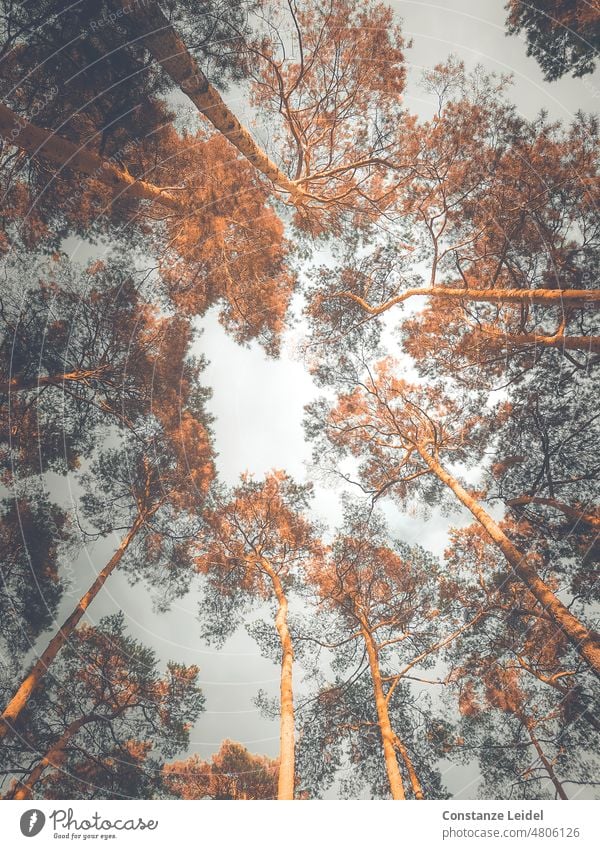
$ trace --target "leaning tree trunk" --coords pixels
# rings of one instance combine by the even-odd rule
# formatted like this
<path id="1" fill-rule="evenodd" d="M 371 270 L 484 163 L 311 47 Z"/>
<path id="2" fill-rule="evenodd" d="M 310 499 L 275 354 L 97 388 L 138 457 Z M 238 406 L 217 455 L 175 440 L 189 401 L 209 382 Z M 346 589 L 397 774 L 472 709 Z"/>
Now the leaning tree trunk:
<path id="1" fill-rule="evenodd" d="M 411 758 L 406 747 L 397 734 L 394 733 L 394 743 L 404 763 L 411 785 L 414 796 L 416 800 L 424 800 L 425 797 L 422 786 Z"/>
<path id="2" fill-rule="evenodd" d="M 126 11 L 128 20 L 132 21 L 136 28 L 143 36 L 143 41 L 149 52 L 183 93 L 187 95 L 197 108 L 224 137 L 239 150 L 248 161 L 275 185 L 292 196 L 294 202 L 301 201 L 305 192 L 279 168 L 256 142 L 225 103 L 217 90 L 213 87 L 156 2 L 132 3 L 128 0 L 114 0 L 115 4 Z"/>
<path id="3" fill-rule="evenodd" d="M 64 759 L 65 750 L 70 741 L 84 725 L 90 721 L 90 717 L 82 717 L 69 725 L 58 740 L 49 749 L 26 778 L 19 781 L 14 789 L 10 791 L 5 798 L 16 800 L 24 800 L 32 797 L 34 787 L 48 767 L 59 768 Z"/>
<path id="4" fill-rule="evenodd" d="M 119 564 L 127 549 L 146 519 L 148 514 L 139 514 L 128 532 L 111 558 L 61 627 L 50 641 L 48 645 L 20 685 L 3 712 L 0 721 L 0 741 L 12 732 L 15 724 L 52 663 L 82 618 L 88 608 L 110 575 Z"/>
<path id="5" fill-rule="evenodd" d="M 396 736 L 392 728 L 389 716 L 388 706 L 383 689 L 377 646 L 369 629 L 365 623 L 361 621 L 361 631 L 367 652 L 374 692 L 375 704 L 377 713 L 387 775 L 390 787 L 391 795 L 394 800 L 406 800 L 402 778 L 396 757 L 395 746 Z"/>
<path id="6" fill-rule="evenodd" d="M 25 378 L 21 375 L 15 375 L 11 379 L 4 381 L 0 381 L 0 394 L 14 394 L 29 391 L 47 386 L 59 386 L 65 383 L 74 383 L 85 382 L 91 380 L 100 380 L 106 370 L 102 368 L 96 369 L 81 369 L 69 372 L 58 373 L 50 375 L 42 375 L 31 378 Z"/>
<path id="7" fill-rule="evenodd" d="M 529 559 L 516 548 L 499 526 L 472 495 L 467 492 L 457 480 L 444 469 L 436 458 L 429 453 L 426 446 L 418 444 L 416 447 L 421 457 L 436 476 L 452 490 L 457 497 L 472 514 L 503 553 L 516 577 L 522 582 L 547 612 L 557 626 L 568 638 L 576 650 L 596 675 L 600 677 L 600 637 L 594 632 L 585 627 L 557 597 L 547 584 L 542 580 Z"/>
<path id="8" fill-rule="evenodd" d="M 548 759 L 535 733 L 533 724 L 531 720 L 517 712 L 517 717 L 526 729 L 529 737 L 543 766 L 547 773 L 549 778 L 556 790 L 558 797 L 563 800 L 569 800 L 563 786 L 557 776 L 552 765 Z"/>
<path id="9" fill-rule="evenodd" d="M 156 202 L 170 209 L 185 213 L 189 212 L 189 208 L 171 193 L 143 180 L 137 180 L 130 174 L 117 166 L 113 162 L 106 160 L 58 135 L 51 130 L 42 128 L 28 122 L 0 103 L 0 136 L 9 143 L 25 151 L 33 157 L 40 159 L 53 168 L 67 168 L 84 174 L 108 186 L 115 192 L 126 193 L 129 197 Z"/>
<path id="10" fill-rule="evenodd" d="M 558 306 L 568 304 L 600 303 L 600 289 L 518 289 L 514 288 L 487 289 L 435 286 L 409 289 L 381 304 L 373 305 L 357 294 L 347 291 L 342 291 L 329 295 L 326 299 L 344 299 L 351 300 L 360 306 L 363 310 L 371 315 L 379 315 L 399 304 L 413 297 L 427 297 L 437 299 L 490 303 L 534 304 L 550 306 Z M 581 347 L 581 339 L 585 341 L 586 348 L 593 344 L 597 350 L 597 339 L 583 337 L 570 344 L 575 349 Z M 520 337 L 529 344 L 534 340 L 534 335 L 528 337 Z M 539 337 L 540 344 L 544 340 L 550 337 Z"/>
<path id="11" fill-rule="evenodd" d="M 564 350 L 584 351 L 588 353 L 600 353 L 600 337 L 594 336 L 569 336 L 564 334 L 564 324 L 554 333 L 546 335 L 534 332 L 514 334 L 508 331 L 499 329 L 489 324 L 476 324 L 476 330 L 483 335 L 499 340 L 508 348 L 537 347 L 549 347 Z M 565 295 L 572 291 L 577 292 L 581 290 L 565 290 Z M 530 290 L 534 293 L 544 290 Z"/>
<path id="12" fill-rule="evenodd" d="M 548 506 L 561 512 L 568 518 L 575 522 L 587 525 L 595 529 L 600 530 L 600 515 L 591 514 L 553 498 L 547 497 L 523 495 L 507 500 L 506 504 L 511 507 L 518 507 L 527 506 L 531 504 L 538 505 Z"/>
<path id="13" fill-rule="evenodd" d="M 279 576 L 267 561 L 262 560 L 261 565 L 267 573 L 271 581 L 278 603 L 278 609 L 275 621 L 276 628 L 279 635 L 282 651 L 280 687 L 280 756 L 278 783 L 278 800 L 294 800 L 295 772 L 295 728 L 293 698 L 293 646 L 287 622 L 288 602 Z"/>

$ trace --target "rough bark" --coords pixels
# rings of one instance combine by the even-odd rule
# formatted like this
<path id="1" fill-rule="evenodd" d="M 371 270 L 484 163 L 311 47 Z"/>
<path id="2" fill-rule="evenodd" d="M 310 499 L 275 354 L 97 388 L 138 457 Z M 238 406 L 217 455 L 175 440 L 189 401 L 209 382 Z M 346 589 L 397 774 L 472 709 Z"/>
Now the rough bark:
<path id="1" fill-rule="evenodd" d="M 51 640 L 20 685 L 3 712 L 0 721 L 0 740 L 11 734 L 20 715 L 25 708 L 29 699 L 40 684 L 48 669 L 84 615 L 87 609 L 99 592 L 110 575 L 119 564 L 127 549 L 142 525 L 146 516 L 138 515 L 129 531 L 123 539 L 118 548 L 74 609 Z"/>
<path id="2" fill-rule="evenodd" d="M 142 35 L 144 44 L 154 58 L 183 93 L 187 95 L 197 108 L 219 132 L 233 144 L 252 165 L 278 187 L 291 195 L 295 203 L 302 199 L 304 192 L 294 181 L 287 177 L 259 146 L 223 100 L 219 93 L 211 84 L 156 2 L 132 4 L 129 0 L 114 0 L 115 4 L 125 10 L 128 18 Z"/>
<path id="3" fill-rule="evenodd" d="M 387 702 L 385 697 L 379 664 L 378 650 L 372 635 L 366 623 L 361 621 L 361 631 L 367 652 L 372 681 L 379 728 L 381 735 L 386 771 L 393 800 L 406 800 L 402 778 L 396 757 L 395 746 L 396 737 L 391 725 Z"/>
<path id="4" fill-rule="evenodd" d="M 261 565 L 267 573 L 271 581 L 278 603 L 278 608 L 275 624 L 280 640 L 282 652 L 280 687 L 280 757 L 278 784 L 278 800 L 294 800 L 295 772 L 295 727 L 293 697 L 293 661 L 294 657 L 293 646 L 287 622 L 288 602 L 280 579 L 277 573 L 266 560 L 262 560 Z"/>
<path id="5" fill-rule="evenodd" d="M 541 578 L 528 558 L 516 548 L 499 526 L 473 496 L 469 494 L 455 478 L 447 472 L 429 451 L 427 446 L 419 444 L 416 447 L 421 457 L 434 474 L 449 487 L 485 530 L 494 543 L 500 548 L 515 575 L 528 589 L 570 641 L 576 650 L 596 675 L 600 677 L 600 636 L 587 628 L 575 617 Z"/>
<path id="6" fill-rule="evenodd" d="M 189 208 L 171 193 L 143 180 L 136 180 L 132 175 L 108 161 L 58 135 L 53 131 L 36 126 L 17 115 L 4 105 L 0 103 L 0 136 L 9 143 L 25 151 L 33 157 L 41 159 L 52 168 L 68 168 L 84 174 L 110 187 L 116 193 L 127 193 L 129 197 L 156 202 L 167 208 L 181 212 L 189 212 Z"/>

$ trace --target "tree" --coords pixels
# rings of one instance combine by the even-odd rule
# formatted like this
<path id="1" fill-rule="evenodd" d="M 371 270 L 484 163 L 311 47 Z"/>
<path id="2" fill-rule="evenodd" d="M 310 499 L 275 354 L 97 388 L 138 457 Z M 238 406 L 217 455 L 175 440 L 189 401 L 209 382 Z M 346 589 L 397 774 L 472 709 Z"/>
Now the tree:
<path id="1" fill-rule="evenodd" d="M 106 185 L 116 193 L 128 191 L 128 196 L 157 203 L 170 209 L 181 211 L 185 208 L 181 201 L 173 194 L 143 180 L 136 180 L 127 170 L 120 168 L 110 159 L 106 159 L 79 147 L 65 138 L 43 127 L 38 126 L 17 115 L 4 105 L 0 103 L 0 134 L 9 145 L 13 145 L 53 167 L 65 168 L 71 171 L 77 171 Z"/>
<path id="2" fill-rule="evenodd" d="M 162 129 L 173 120 L 174 114 L 161 100 L 168 90 L 160 70 L 147 61 L 138 39 L 131 39 L 117 5 L 109 0 L 80 2 L 75 5 L 59 0 L 47 0 L 25 5 L 5 4 L 0 22 L 4 42 L 0 59 L 3 80 L 2 99 L 17 116 L 3 115 L 9 140 L 26 143 L 25 135 L 38 133 L 34 151 L 43 144 L 45 156 L 58 155 L 57 164 L 71 163 L 97 180 L 114 179 L 117 188 L 124 189 L 123 179 L 132 185 L 127 195 L 143 194 L 144 173 L 166 154 Z M 192 34 L 197 55 L 210 63 L 211 71 L 221 85 L 245 72 L 235 49 L 235 33 L 247 31 L 246 10 L 227 0 L 199 4 L 186 2 L 170 4 L 174 20 Z M 74 210 L 69 204 L 69 195 L 53 182 L 54 203 L 58 200 L 72 215 L 78 213 L 81 220 L 86 205 L 94 202 L 95 186 L 89 183 Z M 148 196 L 173 207 L 176 198 L 150 185 Z M 23 122 L 28 120 L 51 131 L 44 140 L 38 128 L 29 129 Z M 36 192 L 39 202 L 46 206 L 43 192 Z"/>
<path id="3" fill-rule="evenodd" d="M 178 798 L 187 799 L 250 800 L 277 798 L 278 762 L 267 757 L 253 754 L 240 744 L 226 739 L 216 754 L 212 755 L 210 761 L 204 761 L 196 754 L 184 761 L 166 764 L 163 769 L 163 779 L 169 792 Z"/>
<path id="4" fill-rule="evenodd" d="M 265 186 L 257 185 L 251 165 L 232 162 L 226 143 L 189 130 L 180 135 L 170 126 L 174 116 L 157 97 L 169 88 L 161 72 L 147 62 L 140 39 L 127 40 L 123 15 L 111 4 L 80 3 L 68 21 L 73 40 L 60 44 L 64 33 L 58 24 L 69 12 L 64 3 L 45 3 L 50 18 L 39 20 L 31 10 L 7 10 L 8 49 L 4 59 L 16 79 L 25 78 L 24 87 L 14 86 L 6 93 L 15 110 L 2 106 L 0 126 L 7 142 L 5 167 L 7 207 L 5 249 L 16 239 L 15 227 L 28 246 L 49 242 L 55 248 L 70 231 L 86 237 L 124 229 L 145 250 L 151 233 L 177 307 L 201 314 L 216 302 L 224 303 L 223 322 L 243 340 L 264 335 L 266 346 L 275 349 L 294 280 L 284 265 L 287 251 L 279 219 L 265 203 Z M 234 47 L 247 30 L 246 10 L 224 0 L 218 3 L 172 5 L 170 17 L 193 36 L 196 54 L 208 63 L 220 84 L 244 74 L 244 64 Z M 39 68 L 45 75 L 59 80 L 62 97 L 51 101 L 43 111 L 46 130 L 26 118 L 34 93 L 40 87 Z M 12 152 L 15 145 L 31 156 Z M 271 304 L 257 308 L 259 298 Z M 28 57 L 38 60 L 29 69 Z M 81 187 L 81 174 L 88 178 Z"/>
<path id="5" fill-rule="evenodd" d="M 559 699 L 561 711 L 558 718 L 566 734 L 572 725 L 576 733 L 584 737 L 586 731 L 598 732 L 600 728 L 594 709 L 598 694 L 598 684 L 562 632 L 556 629 L 551 619 L 527 589 L 508 573 L 501 553 L 492 543 L 479 525 L 475 524 L 464 528 L 451 530 L 449 545 L 445 553 L 449 574 L 445 581 L 445 593 L 467 605 L 479 604 L 486 607 L 488 614 L 445 650 L 446 661 L 451 669 L 445 681 L 458 683 L 468 668 L 476 678 L 482 668 L 500 664 L 506 670 L 533 677 L 533 686 L 542 685 L 542 701 L 544 686 L 551 689 L 553 698 Z M 511 532 L 525 540 L 530 536 L 526 523 L 520 522 Z M 572 606 L 575 611 L 581 609 L 581 602 L 577 599 Z M 558 591 L 560 584 L 550 577 Z"/>
<path id="6" fill-rule="evenodd" d="M 405 83 L 404 51 L 405 41 L 389 7 L 377 2 L 358 3 L 353 0 L 318 0 L 314 2 L 289 3 L 280 10 L 271 6 L 265 40 L 260 44 L 250 44 L 249 51 L 258 56 L 252 90 L 254 100 L 265 117 L 280 116 L 276 128 L 283 164 L 303 193 L 305 204 L 322 211 L 304 219 L 310 231 L 317 232 L 325 226 L 339 230 L 345 213 L 350 213 L 349 219 L 363 227 L 387 209 L 397 184 L 406 178 L 406 154 L 398 141 L 398 125 L 403 126 L 402 95 Z M 297 223 L 302 225 L 302 216 L 297 216 Z"/>
<path id="7" fill-rule="evenodd" d="M 338 251 L 340 262 L 319 268 L 313 275 L 310 309 L 317 341 L 336 340 L 368 322 L 381 324 L 390 311 L 402 330 L 404 347 L 428 378 L 441 372 L 479 387 L 510 379 L 539 361 L 547 362 L 555 349 L 585 369 L 600 350 L 594 270 L 600 245 L 595 211 L 598 166 L 596 122 L 579 113 L 569 128 L 550 123 L 544 114 L 529 123 L 518 116 L 505 97 L 507 81 L 484 75 L 480 69 L 467 77 L 461 64 L 451 61 L 427 75 L 427 88 L 439 98 L 440 108 L 432 120 L 411 126 L 412 146 L 405 145 L 411 164 L 411 178 L 398 187 L 388 210 L 386 234 L 352 239 Z"/>
<path id="8" fill-rule="evenodd" d="M 428 789 L 437 794 L 441 786 L 418 743 L 418 734 L 410 727 L 411 695 L 407 683 L 416 668 L 431 665 L 439 651 L 484 615 L 483 607 L 467 621 L 458 624 L 457 619 L 464 611 L 453 609 L 451 601 L 441 609 L 439 564 L 421 548 L 399 543 L 389 547 L 387 529 L 380 518 L 363 508 L 347 506 L 344 526 L 334 541 L 329 556 L 309 574 L 318 591 L 319 608 L 333 612 L 334 618 L 326 623 L 327 639 L 314 638 L 321 646 L 350 652 L 351 664 L 336 659 L 336 666 L 349 666 L 353 671 L 348 680 L 320 693 L 320 710 L 331 710 L 331 704 L 339 697 L 351 712 L 353 688 L 360 678 L 365 656 L 372 687 L 370 717 L 374 714 L 384 758 L 389 790 L 393 799 L 425 798 L 424 784 L 418 775 L 422 771 L 427 774 Z M 333 733 L 343 737 L 345 730 L 366 733 L 373 720 L 365 717 L 353 725 L 351 714 Z M 402 716 L 403 724 L 394 727 L 391 720 L 394 713 Z M 361 648 L 352 650 L 351 645 L 358 642 Z"/>
<path id="9" fill-rule="evenodd" d="M 525 32 L 527 39 L 527 55 L 535 58 L 540 66 L 547 81 L 553 81 L 568 73 L 578 78 L 594 71 L 596 58 L 600 45 L 600 12 L 593 2 L 576 3 L 571 0 L 509 0 L 506 6 L 508 12 L 507 31 L 511 35 Z"/>
<path id="10" fill-rule="evenodd" d="M 202 539 L 202 551 L 197 558 L 197 570 L 206 576 L 204 599 L 201 610 L 202 619 L 206 622 L 205 635 L 221 641 L 235 629 L 247 607 L 257 600 L 272 600 L 276 603 L 275 627 L 279 639 L 281 662 L 280 691 L 280 738 L 278 799 L 293 799 L 295 782 L 294 758 L 295 744 L 293 681 L 294 648 L 288 624 L 288 591 L 318 551 L 312 527 L 304 516 L 310 494 L 310 486 L 300 486 L 281 472 L 271 472 L 262 483 L 245 476 L 239 486 L 230 493 L 224 492 L 213 510 L 206 515 L 207 533 Z"/>
<path id="11" fill-rule="evenodd" d="M 190 729 L 203 708 L 204 698 L 196 683 L 199 668 L 170 662 L 163 676 L 159 674 L 155 653 L 125 633 L 123 613 L 101 619 L 97 627 L 83 626 L 75 630 L 55 666 L 44 693 L 36 707 L 28 709 L 19 721 L 19 736 L 8 752 L 11 774 L 20 774 L 6 796 L 14 799 L 41 798 L 122 798 L 137 794 L 142 788 L 146 794 L 160 778 L 160 764 L 149 759 L 149 752 L 171 756 L 186 747 Z"/>
<path id="12" fill-rule="evenodd" d="M 71 539 L 66 512 L 49 501 L 47 495 L 30 487 L 13 497 L 4 499 L 1 506 L 0 521 L 0 538 L 3 554 L 0 570 L 0 617 L 3 622 L 1 652 L 4 666 L 12 667 L 20 656 L 29 649 L 35 640 L 53 622 L 63 591 L 63 585 L 59 571 L 59 560 L 61 552 Z"/>
<path id="13" fill-rule="evenodd" d="M 298 713 L 299 740 L 297 769 L 301 786 L 305 792 L 317 797 L 335 781 L 336 795 L 342 798 L 361 798 L 390 799 L 390 784 L 383 757 L 372 683 L 361 650 L 356 653 L 344 652 L 344 662 L 352 663 L 354 674 L 349 675 L 349 666 L 324 685 Z M 391 727 L 402 729 L 407 743 L 406 758 L 412 765 L 410 776 L 398 747 L 395 753 L 401 764 L 407 798 L 443 799 L 449 796 L 443 785 L 438 764 L 447 754 L 452 738 L 452 725 L 440 717 L 425 695 L 403 682 L 398 687 L 389 708 Z M 413 785 L 420 788 L 418 797 L 414 796 Z"/>
<path id="14" fill-rule="evenodd" d="M 250 134 L 226 105 L 218 92 L 210 82 L 186 47 L 157 2 L 131 7 L 127 3 L 117 0 L 118 5 L 127 13 L 126 19 L 130 24 L 130 31 L 141 34 L 146 48 L 181 91 L 189 97 L 199 110 L 222 135 L 229 141 L 263 174 L 277 186 L 290 193 L 295 200 L 300 191 L 256 143 Z"/>
<path id="15" fill-rule="evenodd" d="M 14 732 L 15 724 L 31 696 L 38 688 L 47 672 L 113 571 L 118 567 L 125 568 L 134 581 L 142 577 L 158 586 L 160 593 L 159 606 L 166 607 L 171 599 L 186 591 L 193 572 L 193 540 L 199 529 L 194 516 L 199 513 L 214 473 L 209 438 L 204 424 L 188 411 L 182 411 L 177 426 L 165 433 L 148 421 L 145 435 L 140 429 L 119 449 L 106 450 L 100 454 L 87 478 L 88 491 L 82 498 L 83 510 L 92 520 L 101 535 L 125 533 L 117 549 L 27 673 L 5 707 L 0 728 L 0 739 Z"/>
<path id="16" fill-rule="evenodd" d="M 182 179 L 194 207 L 185 217 L 175 216 L 165 222 L 157 263 L 169 297 L 178 309 L 189 315 L 203 315 L 214 305 L 220 307 L 220 321 L 238 342 L 244 343 L 257 338 L 270 354 L 276 354 L 296 279 L 289 262 L 290 244 L 284 236 L 283 223 L 270 203 L 266 188 L 247 161 L 231 158 L 227 142 L 220 136 L 207 137 L 203 132 L 172 140 L 172 156 L 165 165 L 165 179 Z"/>
<path id="17" fill-rule="evenodd" d="M 156 2 L 138 6 L 127 16 L 132 32 L 142 33 L 145 46 L 170 77 L 222 135 L 241 152 L 255 168 L 304 212 L 297 220 L 302 221 L 307 203 L 343 209 L 360 202 L 365 194 L 364 182 L 370 183 L 371 195 L 364 205 L 367 212 L 384 195 L 378 170 L 392 168 L 391 111 L 398 113 L 405 73 L 402 64 L 404 43 L 398 28 L 393 26 L 391 11 L 377 3 L 365 8 L 347 0 L 330 3 L 289 4 L 282 16 L 274 6 L 268 9 L 266 32 L 240 39 L 248 69 L 254 75 L 253 98 L 270 118 L 277 113 L 281 119 L 282 168 L 271 159 L 225 104 Z M 283 44 L 290 40 L 299 59 L 289 59 Z M 377 121 L 375 130 L 368 125 L 368 117 Z"/>
<path id="18" fill-rule="evenodd" d="M 581 727 L 565 725 L 563 704 L 557 693 L 535 686 L 534 680 L 525 673 L 495 660 L 490 663 L 487 659 L 474 666 L 458 680 L 460 710 L 465 718 L 463 722 L 464 740 L 469 749 L 478 749 L 486 796 L 506 798 L 548 798 L 549 788 L 554 798 L 568 799 L 567 784 L 594 784 L 594 761 L 589 755 L 589 739 Z"/>
<path id="19" fill-rule="evenodd" d="M 515 387 L 509 387 L 507 394 L 511 413 L 496 433 L 496 456 L 490 470 L 489 495 L 504 502 L 514 519 L 529 524 L 532 537 L 537 537 L 539 550 L 544 550 L 555 571 L 565 577 L 572 595 L 590 603 L 595 598 L 594 563 L 598 557 L 596 536 L 598 524 L 596 501 L 598 470 L 594 446 L 598 430 L 595 384 L 592 374 L 576 368 L 561 367 L 555 362 L 556 369 L 533 368 Z"/>
<path id="20" fill-rule="evenodd" d="M 445 397 L 439 389 L 411 385 L 395 376 L 393 362 L 389 359 L 379 363 L 374 374 L 370 369 L 339 398 L 336 406 L 329 411 L 324 403 L 313 407 L 313 421 L 309 429 L 311 435 L 321 434 L 338 454 L 350 453 L 362 459 L 361 476 L 364 486 L 378 498 L 386 492 L 401 503 L 414 496 L 417 487 L 426 505 L 439 500 L 446 487 L 475 518 L 502 552 L 515 576 L 527 587 L 552 618 L 557 628 L 562 629 L 584 660 L 597 675 L 600 671 L 600 641 L 597 634 L 578 619 L 540 576 L 537 556 L 520 550 L 477 499 L 443 463 L 443 457 L 450 456 L 452 464 L 477 462 L 486 446 L 488 429 L 494 420 L 477 409 L 477 399 Z"/>
<path id="21" fill-rule="evenodd" d="M 6 269 L 10 284 L 0 304 L 0 345 L 4 362 L 0 377 L 5 465 L 21 474 L 41 468 L 62 471 L 76 468 L 82 455 L 91 452 L 99 430 L 115 425 L 130 429 L 141 416 L 153 413 L 162 418 L 185 405 L 198 379 L 200 364 L 187 357 L 193 332 L 184 318 L 161 315 L 145 298 L 131 270 L 130 256 L 116 256 L 107 262 L 94 262 L 85 271 L 63 257 L 45 261 L 24 259 L 19 254 Z"/>

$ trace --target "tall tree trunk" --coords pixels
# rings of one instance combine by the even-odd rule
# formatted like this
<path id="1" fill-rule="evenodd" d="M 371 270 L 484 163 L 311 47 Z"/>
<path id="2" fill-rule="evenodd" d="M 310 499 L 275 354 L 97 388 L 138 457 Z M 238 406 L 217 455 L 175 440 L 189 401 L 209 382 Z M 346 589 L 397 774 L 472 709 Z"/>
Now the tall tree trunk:
<path id="1" fill-rule="evenodd" d="M 372 305 L 358 295 L 348 291 L 338 292 L 328 296 L 328 298 L 344 298 L 357 303 L 363 310 L 372 315 L 379 315 L 412 297 L 425 297 L 474 302 L 493 303 L 537 304 L 551 306 L 565 304 L 600 303 L 600 289 L 514 289 L 486 289 L 433 286 L 410 289 L 379 305 Z M 589 339 L 585 346 L 589 347 Z"/>
<path id="2" fill-rule="evenodd" d="M 519 713 L 516 715 L 526 729 L 528 734 L 542 764 L 555 788 L 560 799 L 564 800 L 568 800 L 566 793 L 554 770 L 552 765 L 546 756 L 536 735 L 531 720 Z"/>
<path id="3" fill-rule="evenodd" d="M 224 137 L 239 150 L 248 161 L 275 185 L 292 196 L 295 203 L 302 199 L 304 192 L 294 181 L 287 177 L 259 146 L 222 99 L 218 91 L 213 87 L 156 2 L 132 3 L 128 0 L 114 0 L 115 4 L 126 11 L 127 19 L 131 21 L 143 36 L 143 41 L 149 52 L 183 93 L 187 95 L 197 108 Z"/>
<path id="4" fill-rule="evenodd" d="M 278 800 L 294 800 L 295 774 L 295 728 L 293 698 L 293 661 L 294 657 L 293 646 L 287 622 L 288 602 L 280 579 L 277 573 L 267 561 L 263 559 L 261 565 L 267 573 L 271 581 L 278 603 L 278 608 L 275 624 L 280 640 L 282 651 L 282 656 L 280 686 L 280 757 L 278 781 Z"/>
<path id="5" fill-rule="evenodd" d="M 420 800 L 424 800 L 424 796 L 423 789 L 415 769 L 414 765 L 406 747 L 397 734 L 394 734 L 394 741 L 397 749 L 404 762 L 411 785 L 415 799 Z"/>
<path id="6" fill-rule="evenodd" d="M 108 186 L 115 192 L 123 193 L 140 200 L 154 201 L 170 209 L 185 213 L 189 213 L 189 207 L 172 194 L 150 183 L 137 179 L 108 160 L 105 160 L 81 146 L 75 144 L 51 131 L 34 125 L 17 115 L 4 105 L 0 103 L 0 136 L 10 144 L 23 150 L 53 167 L 68 168 L 84 174 Z"/>
<path id="7" fill-rule="evenodd" d="M 552 618 L 557 627 L 561 629 L 590 668 L 600 677 L 600 638 L 598 634 L 586 628 L 568 609 L 540 577 L 528 558 L 517 549 L 498 525 L 473 496 L 468 493 L 457 480 L 444 469 L 436 458 L 430 454 L 425 445 L 417 444 L 416 447 L 420 455 L 432 472 L 451 489 L 464 506 L 468 509 L 503 553 L 516 577 L 522 582 Z"/>
<path id="8" fill-rule="evenodd" d="M 58 768 L 63 761 L 66 748 L 70 741 L 86 723 L 90 721 L 90 717 L 84 716 L 70 724 L 57 741 L 47 751 L 27 777 L 18 782 L 15 789 L 11 790 L 5 798 L 16 800 L 31 799 L 34 787 L 48 767 Z"/>
<path id="9" fill-rule="evenodd" d="M 59 386 L 63 383 L 75 383 L 101 379 L 106 369 L 99 368 L 97 369 L 78 370 L 50 375 L 43 375 L 30 378 L 25 378 L 20 375 L 17 375 L 6 381 L 0 381 L 0 394 L 18 393 L 47 386 Z"/>
<path id="10" fill-rule="evenodd" d="M 67 641 L 88 608 L 110 575 L 119 564 L 127 549 L 147 517 L 147 514 L 137 516 L 132 526 L 111 558 L 61 627 L 50 641 L 48 645 L 18 688 L 2 714 L 0 721 L 0 741 L 14 730 L 14 726 L 30 698 L 42 680 L 51 664 Z"/>
<path id="11" fill-rule="evenodd" d="M 396 737 L 391 725 L 387 702 L 384 694 L 379 662 L 378 650 L 372 635 L 366 623 L 361 620 L 361 631 L 367 652 L 374 692 L 375 701 L 387 775 L 390 787 L 391 795 L 394 800 L 406 800 L 402 778 L 396 757 L 395 746 Z"/>

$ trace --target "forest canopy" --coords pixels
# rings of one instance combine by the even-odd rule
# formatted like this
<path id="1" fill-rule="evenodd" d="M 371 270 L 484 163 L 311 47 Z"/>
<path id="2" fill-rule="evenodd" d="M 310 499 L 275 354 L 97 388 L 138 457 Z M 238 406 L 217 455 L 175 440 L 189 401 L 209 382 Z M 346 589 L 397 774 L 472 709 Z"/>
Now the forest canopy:
<path id="1" fill-rule="evenodd" d="M 581 108 L 567 118 L 521 108 L 512 76 L 446 53 L 416 74 L 411 33 L 395 4 L 369 0 L 146 0 L 31 0 L 18 4 L 0 2 L 0 542 L 0 793 L 4 799 L 448 799 L 565 799 L 597 797 L 600 655 L 598 570 L 600 161 L 598 117 Z M 541 83 L 593 74 L 599 42 L 600 15 L 591 4 L 498 2 L 517 61 L 537 60 Z M 266 468 L 251 452 L 257 433 L 272 448 Z M 294 433 L 301 430 L 305 454 L 297 457 Z M 277 396 L 275 374 L 288 394 Z"/>

